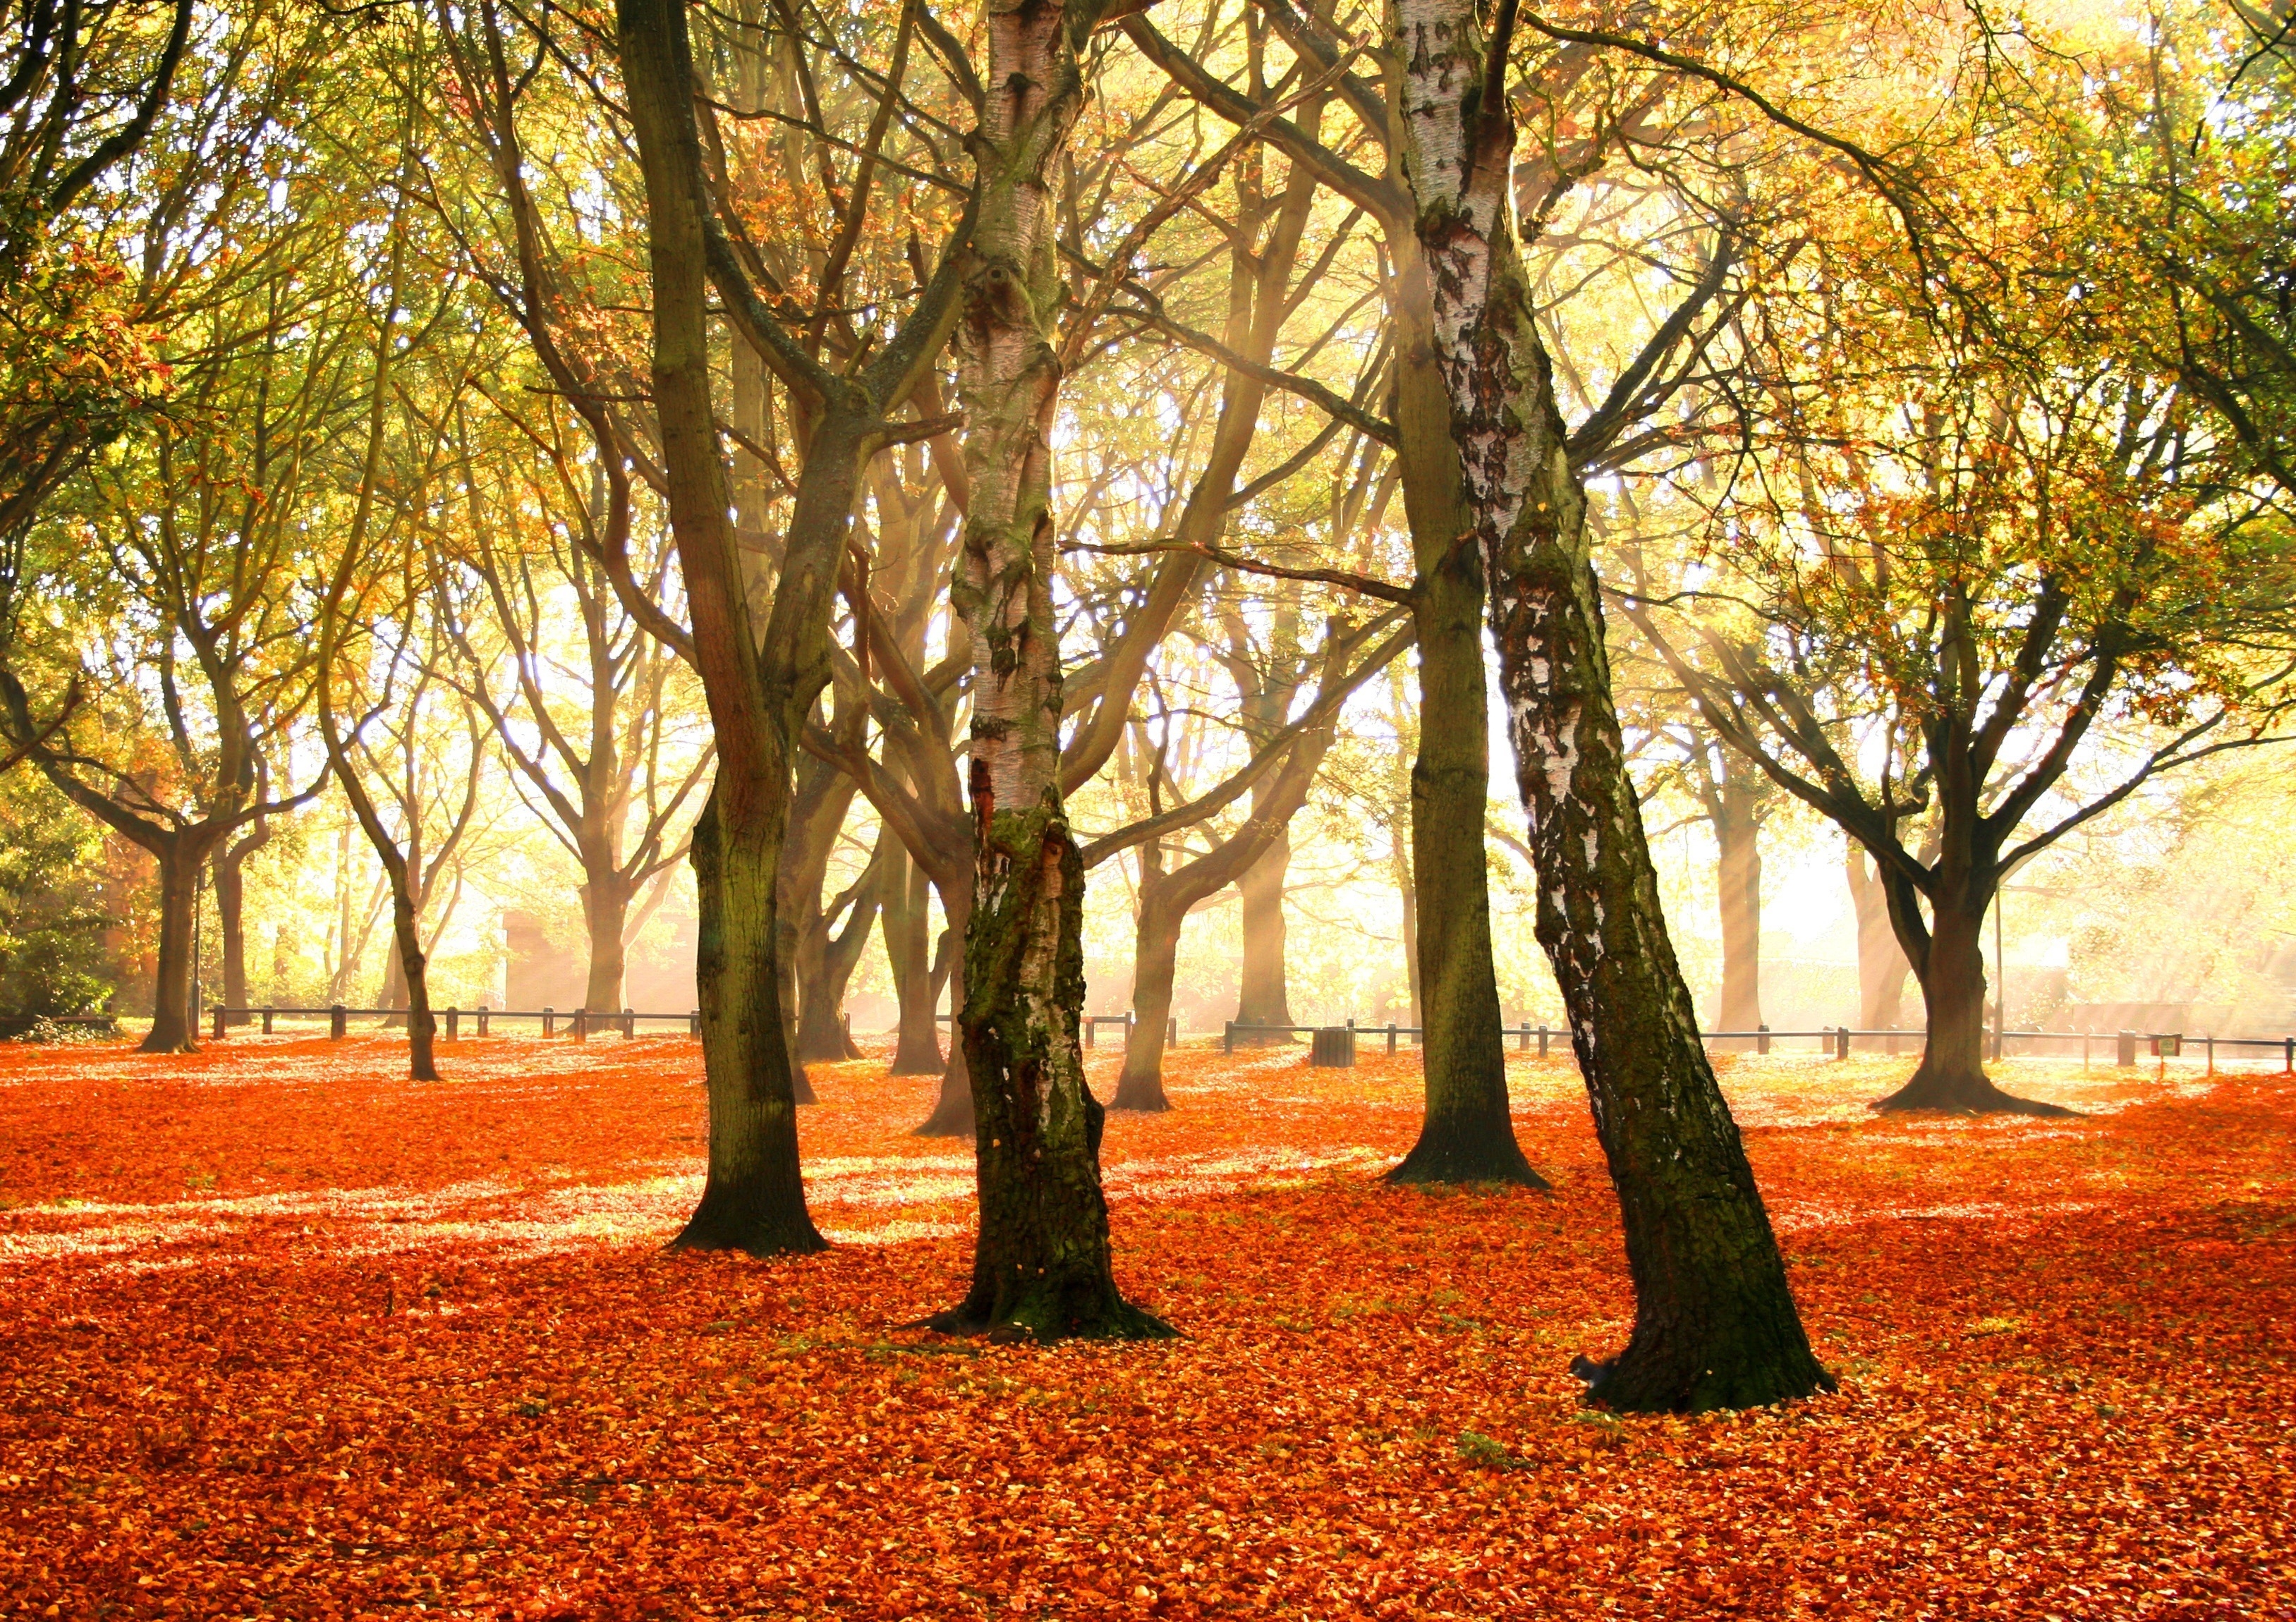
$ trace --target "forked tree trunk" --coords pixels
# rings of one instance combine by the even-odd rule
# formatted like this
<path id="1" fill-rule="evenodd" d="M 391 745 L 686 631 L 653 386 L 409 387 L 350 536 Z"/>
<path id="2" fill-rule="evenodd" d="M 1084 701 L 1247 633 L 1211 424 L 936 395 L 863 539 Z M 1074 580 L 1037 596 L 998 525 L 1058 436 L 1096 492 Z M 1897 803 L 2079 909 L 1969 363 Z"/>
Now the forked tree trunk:
<path id="1" fill-rule="evenodd" d="M 1620 1202 L 1637 1319 L 1624 1353 L 1588 1371 L 1590 1397 L 1628 1411 L 1692 1411 L 1764 1405 L 1833 1386 L 1811 1353 L 1742 1145 L 1699 1040 L 1693 1008 L 1664 928 L 1652 867 L 1614 707 L 1584 511 L 1516 238 L 1513 192 L 1513 130 L 1505 86 L 1505 42 L 1488 43 L 1473 0 L 1398 0 L 1400 119 L 1406 166 L 1435 299 L 1436 354 L 1445 372 L 1471 528 L 1486 561 L 1492 626 L 1538 880 L 1538 932 L 1563 994 L 1597 1131 Z"/>
<path id="2" fill-rule="evenodd" d="M 898 1004 L 897 1045 L 890 1070 L 895 1076 L 938 1074 L 945 1069 L 935 1019 L 939 988 L 931 977 L 929 876 L 903 851 L 898 851 L 897 872 L 888 881 L 881 923 Z"/>
<path id="3" fill-rule="evenodd" d="M 972 146 L 980 176 L 979 217 L 957 341 L 970 503 L 954 604 L 967 624 L 974 656 L 971 775 L 976 870 L 960 1025 L 975 1111 L 980 1225 L 972 1285 L 962 1305 L 933 1323 L 1012 1338 L 1128 1337 L 1170 1334 L 1168 1327 L 1126 1300 L 1116 1287 L 1098 1158 L 1103 1111 L 1084 1082 L 1078 1026 L 1084 992 L 1081 931 L 1084 869 L 1062 807 L 1059 781 L 1061 689 L 1052 586 L 1054 561 L 1050 457 L 1060 375 L 1052 340 L 1061 290 L 1051 178 L 1086 94 L 1079 53 L 1101 12 L 1096 2 L 1024 4 L 985 12 L 988 93 Z"/>
<path id="4" fill-rule="evenodd" d="M 697 963 L 710 1111 L 709 1181 L 678 1244 L 763 1253 L 818 1249 L 824 1244 L 806 1212 L 796 1136 L 797 1080 L 778 939 L 780 872 L 792 803 L 799 737 L 829 676 L 828 621 L 865 458 L 881 446 L 880 422 L 906 398 L 922 360 L 941 348 L 955 306 L 948 266 L 938 270 L 915 311 L 857 377 L 833 377 L 799 348 L 759 301 L 721 240 L 712 258 L 711 208 L 694 111 L 696 94 L 683 0 L 619 0 L 618 20 L 626 91 L 644 175 L 653 307 L 652 377 L 671 521 L 692 621 L 691 651 L 710 712 L 719 770 L 693 848 L 704 899 Z M 755 635 L 711 399 L 707 268 L 739 335 L 814 391 L 816 415 L 788 524 L 766 634 Z"/>
<path id="5" fill-rule="evenodd" d="M 1482 637 L 1483 565 L 1463 521 L 1459 460 L 1449 433 L 1449 405 L 1433 346 L 1433 307 L 1424 263 L 1406 243 L 1398 274 L 1399 345 L 1397 414 L 1405 498 L 1417 564 L 1412 606 L 1420 659 L 1419 750 L 1412 769 L 1412 878 L 1425 1109 L 1419 1139 L 1388 1179 L 1406 1184 L 1495 1182 L 1546 1187 L 1521 1152 L 1513 1131 L 1492 940 L 1484 828 L 1488 789 L 1488 713 Z"/>
<path id="6" fill-rule="evenodd" d="M 801 1010 L 798 1034 L 800 1060 L 841 1062 L 864 1057 L 852 1037 L 843 1012 L 847 993 L 876 922 L 880 895 L 887 886 L 899 848 L 894 834 L 883 831 L 870 864 L 861 879 L 843 927 L 832 934 L 824 916 L 809 928 L 818 942 L 800 959 L 805 973 L 800 985 Z"/>
<path id="7" fill-rule="evenodd" d="M 1245 873 L 1237 885 L 1241 902 L 1242 963 L 1236 1024 L 1288 1026 L 1293 1023 L 1288 1002 L 1287 933 L 1283 910 L 1283 897 L 1291 851 L 1287 830 Z M 1264 1039 L 1256 1036 L 1242 1039 L 1255 1044 Z"/>

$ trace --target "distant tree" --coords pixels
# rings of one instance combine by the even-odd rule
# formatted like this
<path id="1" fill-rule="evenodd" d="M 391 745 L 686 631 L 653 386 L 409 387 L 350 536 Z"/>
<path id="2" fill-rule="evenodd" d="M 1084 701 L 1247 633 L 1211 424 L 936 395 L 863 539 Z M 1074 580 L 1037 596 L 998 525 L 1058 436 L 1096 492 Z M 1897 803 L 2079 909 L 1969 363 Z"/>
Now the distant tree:
<path id="1" fill-rule="evenodd" d="M 133 260 L 116 256 L 134 307 L 170 312 L 165 340 L 151 340 L 174 370 L 168 410 L 112 456 L 80 463 L 11 553 L 29 591 L 12 602 L 0 647 L 0 733 L 77 806 L 155 858 L 161 897 L 152 1051 L 187 1051 L 194 1043 L 193 910 L 205 865 L 250 828 L 308 799 L 318 780 L 284 781 L 311 692 L 310 596 L 305 586 L 317 452 L 342 425 L 357 386 L 344 343 L 343 217 L 328 207 L 327 157 L 286 141 L 282 131 L 344 94 L 314 36 L 258 11 L 236 24 L 198 64 L 198 91 L 160 126 L 177 160 L 134 168 L 111 205 L 145 227 Z"/>
<path id="2" fill-rule="evenodd" d="M 0 784 L 0 1014 L 50 1018 L 89 1013 L 100 1008 L 114 990 L 114 969 L 103 936 L 111 925 L 97 878 L 101 837 L 96 824 L 79 816 L 54 790 L 36 777 L 20 775 Z"/>
<path id="3" fill-rule="evenodd" d="M 1836 823 L 1872 856 L 1891 926 L 1927 1004 L 1928 1045 L 1915 1076 L 1881 1108 L 2057 1112 L 2003 1093 L 1984 1074 L 1983 920 L 2006 872 L 2177 765 L 2267 739 L 2296 670 L 2296 528 L 2244 438 L 2223 430 L 2213 402 L 2175 360 L 2127 341 L 2132 310 L 2117 296 L 2074 296 L 2096 237 L 2116 228 L 2088 181 L 2095 141 L 2030 119 L 2015 128 L 2021 144 L 1974 147 L 1957 191 L 1990 201 L 1939 222 L 1914 253 L 1892 209 L 1844 208 L 1802 261 L 1749 315 L 1737 386 L 1743 460 L 1682 491 L 1710 510 L 1708 578 L 1629 610 L 1667 655 L 1710 726 L 1784 789 Z M 1759 642 L 1718 628 L 1751 611 L 1767 628 Z"/>

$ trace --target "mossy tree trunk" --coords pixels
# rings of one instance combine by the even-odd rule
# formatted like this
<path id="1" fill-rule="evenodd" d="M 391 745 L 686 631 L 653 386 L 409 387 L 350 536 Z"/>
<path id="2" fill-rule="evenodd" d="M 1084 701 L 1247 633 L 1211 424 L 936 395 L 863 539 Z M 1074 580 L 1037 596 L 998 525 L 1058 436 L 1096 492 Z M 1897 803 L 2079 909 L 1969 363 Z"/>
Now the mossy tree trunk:
<path id="1" fill-rule="evenodd" d="M 1590 1397 L 1627 1411 L 1690 1411 L 1762 1405 L 1832 1387 L 1810 1349 L 1742 1145 L 1698 1038 L 1694 1012 L 1668 938 L 1611 692 L 1585 514 L 1516 239 L 1505 39 L 1488 41 L 1472 0 L 1398 0 L 1401 147 L 1434 297 L 1436 347 L 1449 397 L 1467 513 L 1488 573 L 1492 627 L 1538 879 L 1538 930 L 1564 996 L 1597 1130 L 1620 1203 L 1637 1315 L 1628 1348 L 1591 1376 Z"/>
<path id="2" fill-rule="evenodd" d="M 1103 9 L 1099 0 L 1024 3 L 986 12 L 988 92 L 975 139 L 979 214 L 957 339 L 969 502 L 954 604 L 968 627 L 973 660 L 971 782 L 975 869 L 959 1026 L 975 1109 L 980 1226 L 972 1286 L 961 1306 L 933 1321 L 938 1327 L 1016 1338 L 1133 1337 L 1170 1332 L 1117 1290 L 1097 1153 L 1103 1111 L 1085 1084 L 1078 1027 L 1084 992 L 1081 933 L 1084 867 L 1062 807 L 1060 777 L 1061 679 L 1052 586 L 1054 555 L 1049 456 L 1061 375 L 1052 332 L 1061 290 L 1051 179 L 1086 94 L 1080 54 Z"/>

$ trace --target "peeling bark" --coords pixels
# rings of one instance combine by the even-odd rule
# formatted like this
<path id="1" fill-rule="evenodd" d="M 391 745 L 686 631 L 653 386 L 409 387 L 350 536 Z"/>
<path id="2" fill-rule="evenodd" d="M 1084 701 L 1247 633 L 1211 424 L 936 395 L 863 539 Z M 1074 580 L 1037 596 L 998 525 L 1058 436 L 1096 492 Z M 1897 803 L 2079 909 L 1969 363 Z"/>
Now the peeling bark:
<path id="1" fill-rule="evenodd" d="M 1060 774 L 1061 682 L 1052 586 L 1051 431 L 1061 376 L 1052 337 L 1060 290 L 1050 176 L 1086 96 L 1080 54 L 1102 7 L 1025 0 L 986 12 L 988 91 L 972 146 L 979 169 L 978 220 L 956 339 L 969 504 L 954 605 L 970 635 L 973 658 L 971 784 L 976 861 L 959 1024 L 975 1115 L 980 1221 L 972 1287 L 962 1305 L 933 1323 L 1011 1338 L 1136 1337 L 1169 1334 L 1168 1326 L 1125 1300 L 1115 1286 L 1097 1153 L 1103 1110 L 1085 1084 L 1080 1051 L 1082 861 L 1062 810 Z"/>
<path id="2" fill-rule="evenodd" d="M 1475 7 L 1463 0 L 1401 0 L 1397 8 L 1400 146 L 1433 299 L 1433 351 L 1443 372 L 1467 513 L 1488 579 L 1490 617 L 1539 884 L 1537 929 L 1563 994 L 1599 1138 L 1620 1201 L 1637 1318 L 1623 1354 L 1590 1370 L 1589 1397 L 1623 1410 L 1688 1411 L 1764 1405 L 1833 1386 L 1809 1348 L 1742 1145 L 1698 1038 L 1694 1012 L 1668 938 L 1611 690 L 1585 514 L 1517 242 L 1512 189 L 1514 131 L 1505 92 L 1505 41 L 1487 42 Z"/>

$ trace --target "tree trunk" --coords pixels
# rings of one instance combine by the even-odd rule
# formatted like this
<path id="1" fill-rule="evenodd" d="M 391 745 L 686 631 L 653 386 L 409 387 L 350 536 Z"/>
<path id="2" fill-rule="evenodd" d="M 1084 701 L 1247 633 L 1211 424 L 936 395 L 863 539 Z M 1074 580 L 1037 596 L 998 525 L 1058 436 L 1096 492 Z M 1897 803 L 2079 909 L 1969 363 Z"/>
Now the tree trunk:
<path id="1" fill-rule="evenodd" d="M 197 1011 L 192 1004 L 196 944 L 194 924 L 201 854 L 177 838 L 156 848 L 160 901 L 152 1024 L 138 1051 L 154 1053 L 197 1052 Z"/>
<path id="2" fill-rule="evenodd" d="M 1136 933 L 1135 979 L 1132 995 L 1134 1019 L 1128 1037 L 1125 1061 L 1109 1109 L 1161 1113 L 1171 1109 L 1161 1082 L 1161 1062 L 1176 975 L 1177 946 L 1188 908 L 1168 905 L 1160 875 L 1152 869 L 1144 873 Z"/>
<path id="3" fill-rule="evenodd" d="M 1458 455 L 1449 435 L 1449 407 L 1432 342 L 1432 307 L 1424 263 L 1406 240 L 1398 274 L 1399 343 L 1397 416 L 1406 504 L 1418 569 L 1412 604 L 1420 661 L 1419 750 L 1412 769 L 1412 844 L 1416 974 L 1425 1098 L 1422 1131 L 1412 1151 L 1387 1176 L 1397 1183 L 1502 1182 L 1546 1187 L 1522 1154 L 1513 1132 L 1492 941 L 1484 828 L 1488 791 L 1488 726 L 1481 624 L 1484 591 L 1482 565 L 1463 523 Z"/>
<path id="4" fill-rule="evenodd" d="M 825 915 L 808 931 L 819 935 L 819 945 L 800 961 L 807 973 L 802 980 L 799 1041 L 800 1059 L 840 1063 L 865 1057 L 853 1041 L 843 1012 L 847 992 L 876 922 L 880 898 L 903 855 L 897 838 L 890 830 L 881 830 L 877 847 L 853 891 L 845 926 L 832 934 Z"/>
<path id="5" fill-rule="evenodd" d="M 1848 846 L 1847 874 L 1856 915 L 1860 994 L 1859 1022 L 1862 1029 L 1894 1029 L 1902 1023 L 1903 987 L 1912 970 L 1891 925 L 1887 898 L 1878 878 L 1869 869 L 1869 857 L 1853 840 Z M 1878 1045 L 1882 1038 L 1860 1038 L 1860 1046 Z"/>
<path id="6" fill-rule="evenodd" d="M 1742 806 L 1734 805 L 1726 782 L 1720 815 L 1713 823 L 1718 851 L 1718 883 L 1724 966 L 1717 1028 L 1726 1030 L 1753 1031 L 1761 1024 L 1760 995 L 1761 864 L 1758 821 Z M 1742 1049 L 1750 1044 L 1732 1044 Z"/>
<path id="7" fill-rule="evenodd" d="M 394 873 L 392 906 L 396 952 L 406 993 L 406 1023 L 410 1043 L 410 1078 L 418 1081 L 438 1081 L 434 1048 L 436 1026 L 430 1004 L 427 982 L 427 955 L 422 947 L 415 902 L 403 873 Z"/>
<path id="8" fill-rule="evenodd" d="M 213 885 L 221 939 L 223 986 L 222 1004 L 230 1010 L 243 1011 L 249 1007 L 250 996 L 244 912 L 244 864 L 249 858 L 269 842 L 272 836 L 267 822 L 259 822 L 246 840 L 226 840 L 218 847 L 213 866 Z M 246 1012 L 227 1014 L 228 1025 L 246 1026 L 253 1016 Z"/>
<path id="9" fill-rule="evenodd" d="M 1399 0 L 1397 51 L 1405 162 L 1435 302 L 1435 353 L 1444 370 L 1472 535 L 1486 561 L 1492 627 L 1539 884 L 1537 928 L 1564 997 L 1597 1131 L 1620 1203 L 1637 1317 L 1628 1348 L 1610 1364 L 1584 1365 L 1591 1398 L 1632 1411 L 1691 1411 L 1759 1405 L 1833 1387 L 1811 1353 L 1743 1148 L 1698 1036 L 1694 1010 L 1663 925 L 1654 874 L 1613 703 L 1584 511 L 1515 235 L 1512 119 L 1505 86 L 1506 42 L 1487 43 L 1473 0 Z M 1449 721 L 1453 713 L 1431 701 L 1423 714 Z"/>
<path id="10" fill-rule="evenodd" d="M 890 1072 L 894 1076 L 939 1074 L 946 1063 L 938 1039 L 936 1016 L 939 989 L 931 969 L 930 881 L 923 870 L 901 850 L 896 874 L 889 879 L 882 920 L 883 938 L 898 1002 L 898 1041 Z"/>
<path id="11" fill-rule="evenodd" d="M 964 943 L 969 938 L 972 905 L 970 883 L 963 888 L 941 891 L 944 911 L 950 918 L 949 960 L 947 977 L 950 1005 L 953 1012 L 951 1038 L 933 1110 L 913 1135 L 923 1137 L 970 1138 L 975 1135 L 976 1121 L 973 1094 L 961 1026 L 966 995 Z M 939 994 L 937 987 L 932 993 L 936 1004 Z"/>
<path id="12" fill-rule="evenodd" d="M 859 465 L 880 402 L 843 394 L 816 423 L 798 487 L 766 636 L 756 637 L 712 405 L 708 285 L 709 201 L 693 111 L 694 86 L 683 0 L 620 0 L 618 22 L 626 92 L 644 176 L 653 307 L 652 372 L 670 519 L 692 622 L 691 653 L 709 710 L 719 767 L 692 846 L 701 903 L 697 963 L 709 1114 L 709 1176 L 701 1202 L 676 1244 L 759 1254 L 818 1250 L 825 1244 L 807 1213 L 798 1151 L 796 1072 L 785 1021 L 778 937 L 781 856 L 791 805 L 797 736 L 827 678 L 829 608 L 849 530 Z"/>
<path id="13" fill-rule="evenodd" d="M 1944 872 L 1933 899 L 1926 950 L 1915 967 L 1926 1005 L 1926 1044 L 1922 1060 L 1906 1085 L 1872 1106 L 1881 1111 L 1933 1110 L 1961 1113 L 2002 1113 L 2062 1118 L 2075 1113 L 2062 1107 L 2015 1096 L 2000 1090 L 1985 1074 L 1987 982 L 1983 953 L 1983 925 L 1997 887 L 1973 872 L 1966 877 Z"/>
<path id="14" fill-rule="evenodd" d="M 1294 1022 L 1289 1007 L 1286 966 L 1286 925 L 1283 912 L 1283 897 L 1291 851 L 1287 829 L 1239 881 L 1242 956 L 1236 1024 L 1288 1026 Z M 1269 1038 L 1239 1036 L 1239 1040 L 1254 1045 Z M 1168 975 L 1164 1001 L 1168 1008 L 1170 989 Z M 1273 1040 L 1289 1043 L 1288 1033 Z"/>
<path id="15" fill-rule="evenodd" d="M 1407 840 L 1402 830 L 1396 830 L 1391 842 L 1390 856 L 1397 880 L 1400 907 L 1401 937 L 1409 1003 L 1409 1025 L 1423 1028 L 1420 976 L 1416 882 L 1412 869 Z"/>
<path id="16" fill-rule="evenodd" d="M 811 1251 L 825 1248 L 806 1209 L 798 1151 L 795 1094 L 774 959 L 778 842 L 759 838 L 753 820 L 742 844 L 731 842 L 720 817 L 720 790 L 715 787 L 693 828 L 691 848 L 698 894 L 696 979 L 702 1025 L 706 1083 L 709 1095 L 708 1174 L 702 1198 L 674 1244 L 679 1248 L 744 1250 L 755 1255 Z"/>
<path id="17" fill-rule="evenodd" d="M 980 1222 L 972 1284 L 962 1306 L 933 1322 L 1015 1339 L 1169 1335 L 1168 1326 L 1124 1299 L 1115 1282 L 1097 1152 L 1103 1111 L 1085 1084 L 1078 1032 L 1083 995 L 1083 864 L 1062 808 L 1059 775 L 1061 691 L 1053 587 L 1055 558 L 1050 456 L 1059 386 L 1053 321 L 1061 295 L 1051 179 L 1086 94 L 1079 53 L 1102 10 L 1093 0 L 1040 4 L 986 12 L 988 93 L 972 146 L 980 176 L 979 217 L 957 340 L 970 505 L 953 602 L 968 630 L 974 658 L 970 779 L 976 870 L 959 1025 L 976 1116 Z"/>
<path id="18" fill-rule="evenodd" d="M 627 954 L 624 938 L 633 890 L 620 872 L 610 865 L 604 872 L 594 866 L 581 889 L 587 948 L 587 959 L 584 1007 L 594 1012 L 618 1012 L 622 1008 L 627 969 Z"/>

